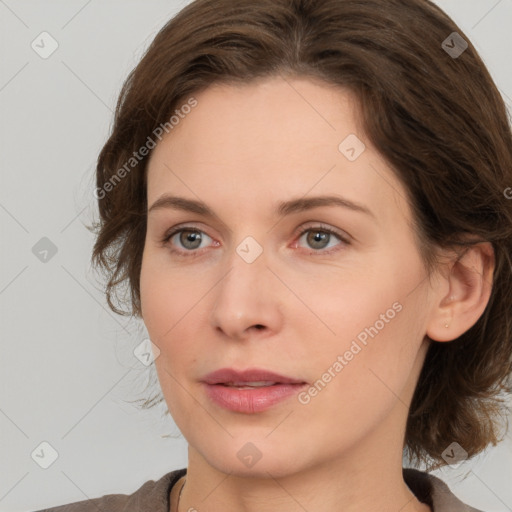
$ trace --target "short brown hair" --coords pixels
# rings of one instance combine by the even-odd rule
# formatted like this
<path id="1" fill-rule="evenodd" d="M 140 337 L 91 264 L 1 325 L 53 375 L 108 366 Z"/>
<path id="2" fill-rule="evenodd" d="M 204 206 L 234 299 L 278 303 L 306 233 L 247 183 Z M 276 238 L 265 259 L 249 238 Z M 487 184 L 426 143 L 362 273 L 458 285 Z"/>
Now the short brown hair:
<path id="1" fill-rule="evenodd" d="M 308 77 L 352 91 L 358 99 L 366 136 L 384 157 L 406 188 L 414 219 L 418 246 L 429 275 L 438 262 L 436 248 L 464 248 L 478 240 L 491 242 L 496 256 L 491 298 L 478 322 L 455 341 L 431 344 L 410 407 L 404 446 L 412 460 L 428 463 L 430 469 L 446 465 L 441 452 L 455 440 L 472 456 L 498 441 L 498 420 L 503 413 L 501 391 L 512 392 L 510 380 L 512 352 L 512 203 L 504 192 L 512 186 L 512 134 L 506 106 L 484 63 L 464 33 L 441 9 L 428 0 L 219 0 L 196 0 L 185 7 L 159 31 L 138 65 L 126 79 L 117 104 L 112 133 L 99 155 L 96 172 L 100 221 L 94 226 L 97 236 L 91 260 L 107 277 L 106 294 L 109 307 L 118 314 L 141 316 L 139 282 L 147 222 L 146 172 L 148 157 L 142 158 L 128 171 L 125 165 L 184 101 L 214 83 L 243 84 L 273 76 Z M 460 56 L 447 51 L 462 39 L 469 45 Z M 121 284 L 128 285 L 130 299 L 119 299 L 118 291 Z M 129 303 L 131 312 L 119 309 L 112 299 L 121 304 Z M 476 237 L 472 242 L 463 237 L 468 233 Z"/>

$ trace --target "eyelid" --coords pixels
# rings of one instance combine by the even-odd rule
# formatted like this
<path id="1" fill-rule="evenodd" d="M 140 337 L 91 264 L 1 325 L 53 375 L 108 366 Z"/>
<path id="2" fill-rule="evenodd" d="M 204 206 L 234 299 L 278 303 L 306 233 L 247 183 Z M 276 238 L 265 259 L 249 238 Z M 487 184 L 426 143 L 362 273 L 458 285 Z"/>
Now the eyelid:
<path id="1" fill-rule="evenodd" d="M 320 221 L 312 221 L 307 223 L 300 226 L 297 231 L 297 234 L 301 235 L 308 231 L 312 230 L 325 231 L 329 233 L 334 234 L 344 241 L 349 242 L 352 238 L 349 234 L 330 225 L 324 223 Z"/>

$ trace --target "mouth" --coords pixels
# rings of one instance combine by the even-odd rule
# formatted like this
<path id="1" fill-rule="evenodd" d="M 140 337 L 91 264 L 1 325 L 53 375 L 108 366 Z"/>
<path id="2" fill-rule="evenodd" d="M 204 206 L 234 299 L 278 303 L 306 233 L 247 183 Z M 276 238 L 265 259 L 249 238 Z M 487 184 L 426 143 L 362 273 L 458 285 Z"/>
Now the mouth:
<path id="1" fill-rule="evenodd" d="M 206 394 L 215 404 L 231 411 L 250 414 L 264 411 L 277 404 L 284 401 L 297 393 L 308 384 L 304 381 L 280 375 L 264 370 L 254 369 L 239 371 L 227 368 L 208 374 L 202 381 Z"/>

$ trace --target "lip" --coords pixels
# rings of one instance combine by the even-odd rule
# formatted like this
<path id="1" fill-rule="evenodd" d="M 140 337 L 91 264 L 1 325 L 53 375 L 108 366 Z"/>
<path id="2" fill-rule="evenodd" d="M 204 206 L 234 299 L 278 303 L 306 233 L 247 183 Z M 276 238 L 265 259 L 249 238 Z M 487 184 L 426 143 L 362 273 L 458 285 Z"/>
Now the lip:
<path id="1" fill-rule="evenodd" d="M 276 382 L 282 384 L 303 384 L 305 381 L 284 376 L 262 369 L 255 368 L 242 370 L 236 370 L 232 368 L 222 368 L 206 375 L 202 380 L 204 382 L 208 384 L 226 384 L 232 382 L 244 382 L 267 381 Z"/>
<path id="2" fill-rule="evenodd" d="M 261 369 L 249 369 L 238 371 L 231 368 L 224 368 L 206 375 L 202 381 L 207 396 L 216 404 L 226 409 L 237 412 L 251 414 L 264 411 L 298 393 L 307 383 L 301 380 L 291 378 Z M 276 384 L 266 386 L 256 387 L 252 389 L 241 389 L 227 386 L 228 383 L 234 383 L 238 385 L 257 381 L 272 382 Z"/>

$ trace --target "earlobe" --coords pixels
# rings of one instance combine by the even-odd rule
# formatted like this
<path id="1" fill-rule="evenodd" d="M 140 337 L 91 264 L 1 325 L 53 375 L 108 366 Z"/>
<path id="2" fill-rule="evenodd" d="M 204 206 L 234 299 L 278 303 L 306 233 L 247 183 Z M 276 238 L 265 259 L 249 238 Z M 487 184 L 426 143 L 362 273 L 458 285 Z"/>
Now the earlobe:
<path id="1" fill-rule="evenodd" d="M 495 264 L 494 252 L 491 242 L 481 242 L 466 248 L 460 256 L 451 263 L 449 271 L 445 277 L 444 284 L 449 286 L 448 290 L 434 306 L 426 334 L 434 341 L 444 342 L 456 339 L 471 328 L 483 314 L 491 296 L 493 276 Z"/>

